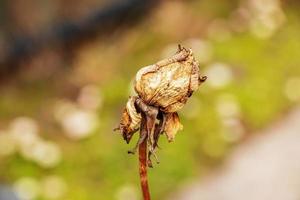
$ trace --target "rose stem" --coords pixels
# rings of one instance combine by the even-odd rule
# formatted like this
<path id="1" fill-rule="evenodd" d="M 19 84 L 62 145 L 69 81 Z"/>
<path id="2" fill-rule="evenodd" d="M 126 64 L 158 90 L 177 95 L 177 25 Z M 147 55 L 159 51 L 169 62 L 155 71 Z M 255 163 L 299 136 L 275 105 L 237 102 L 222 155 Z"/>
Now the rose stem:
<path id="1" fill-rule="evenodd" d="M 139 168 L 141 187 L 142 191 L 144 200 L 151 200 L 150 195 L 148 183 L 147 172 L 147 136 L 139 146 Z M 143 134 L 147 134 L 146 119 L 145 115 L 144 117 L 143 115 L 142 119 L 140 133 L 142 137 Z"/>

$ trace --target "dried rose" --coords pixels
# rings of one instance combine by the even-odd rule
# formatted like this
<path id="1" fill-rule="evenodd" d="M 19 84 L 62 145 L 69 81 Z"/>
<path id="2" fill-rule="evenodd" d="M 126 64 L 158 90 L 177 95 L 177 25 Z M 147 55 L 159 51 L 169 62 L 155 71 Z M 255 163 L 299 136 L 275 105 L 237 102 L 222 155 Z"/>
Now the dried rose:
<path id="1" fill-rule="evenodd" d="M 134 149 L 127 153 L 135 153 L 139 148 L 139 168 L 141 184 L 144 199 L 150 200 L 150 196 L 147 178 L 147 166 L 152 168 L 151 154 L 157 159 L 155 152 L 158 142 L 160 134 L 165 133 L 169 141 L 173 141 L 177 131 L 182 129 L 177 111 L 183 107 L 194 91 L 198 89 L 200 83 L 205 81 L 207 77 L 201 77 L 199 73 L 198 64 L 193 56 L 192 51 L 179 47 L 177 53 L 173 56 L 167 59 L 160 61 L 153 65 L 147 66 L 139 70 L 135 79 L 135 90 L 139 96 L 130 97 L 123 112 L 121 121 L 118 129 L 120 129 L 127 144 L 140 126 L 140 137 Z"/>
<path id="2" fill-rule="evenodd" d="M 199 85 L 206 80 L 206 77 L 201 77 L 199 73 L 198 63 L 196 62 L 191 49 L 186 49 L 179 46 L 179 48 L 175 55 L 167 59 L 162 60 L 153 65 L 147 66 L 140 69 L 137 73 L 134 84 L 138 97 L 130 97 L 123 112 L 121 122 L 119 126 L 124 138 L 128 143 L 133 135 L 139 128 L 141 121 L 141 115 L 138 111 L 135 104 L 137 99 L 142 100 L 146 105 L 158 108 L 164 117 L 162 118 L 164 121 L 161 131 L 165 133 L 169 141 L 173 141 L 177 131 L 182 129 L 177 112 L 177 111 L 183 107 L 194 91 L 198 89 Z M 159 137 L 151 135 L 148 137 L 150 144 L 154 144 L 154 139 Z"/>

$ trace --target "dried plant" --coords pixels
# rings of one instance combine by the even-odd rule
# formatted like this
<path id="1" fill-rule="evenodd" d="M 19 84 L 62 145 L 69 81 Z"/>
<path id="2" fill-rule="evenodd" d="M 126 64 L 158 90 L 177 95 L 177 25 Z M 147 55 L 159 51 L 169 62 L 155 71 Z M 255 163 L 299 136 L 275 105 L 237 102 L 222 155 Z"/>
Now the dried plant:
<path id="1" fill-rule="evenodd" d="M 123 112 L 120 124 L 118 128 L 121 132 L 126 142 L 129 143 L 134 133 L 140 130 L 140 137 L 135 147 L 131 150 L 127 152 L 133 154 L 139 149 L 139 160 L 141 184 L 144 200 L 149 200 L 150 196 L 147 178 L 147 167 L 152 167 L 151 155 L 158 161 L 155 151 L 158 145 L 158 141 L 161 134 L 165 133 L 169 141 L 173 140 L 178 130 L 181 130 L 183 126 L 181 125 L 177 111 L 181 109 L 185 104 L 194 91 L 198 89 L 199 85 L 206 80 L 207 76 L 200 76 L 198 65 L 194 57 L 191 49 L 187 49 L 179 45 L 176 54 L 169 58 L 160 61 L 155 64 L 141 68 L 136 75 L 134 86 L 137 96 L 130 97 Z"/>

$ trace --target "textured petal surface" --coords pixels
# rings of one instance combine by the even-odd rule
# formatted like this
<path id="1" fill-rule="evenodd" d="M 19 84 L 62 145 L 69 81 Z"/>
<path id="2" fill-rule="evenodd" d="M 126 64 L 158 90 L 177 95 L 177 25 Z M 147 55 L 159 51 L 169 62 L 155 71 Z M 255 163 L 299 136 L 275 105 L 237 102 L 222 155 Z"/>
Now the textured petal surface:
<path id="1" fill-rule="evenodd" d="M 162 60 L 153 65 L 147 66 L 139 70 L 136 76 L 135 83 L 135 89 L 138 94 L 147 104 L 156 106 L 160 107 L 162 111 L 170 113 L 171 112 L 175 112 L 182 108 L 193 91 L 197 90 L 200 83 L 199 80 L 199 72 L 198 65 L 193 56 L 192 51 L 184 48 L 179 48 L 178 52 L 170 58 Z"/>

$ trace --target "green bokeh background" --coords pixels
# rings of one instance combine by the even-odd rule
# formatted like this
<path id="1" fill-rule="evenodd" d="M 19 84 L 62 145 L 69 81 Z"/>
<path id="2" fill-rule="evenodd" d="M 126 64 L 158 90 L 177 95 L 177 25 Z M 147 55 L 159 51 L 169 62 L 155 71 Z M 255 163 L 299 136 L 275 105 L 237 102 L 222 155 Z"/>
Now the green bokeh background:
<path id="1" fill-rule="evenodd" d="M 221 88 L 213 88 L 204 83 L 191 98 L 201 103 L 199 113 L 194 117 L 190 118 L 185 115 L 191 107 L 179 112 L 184 129 L 176 137 L 175 142 L 169 144 L 165 138 L 161 137 L 158 155 L 161 163 L 149 171 L 149 180 L 153 199 L 164 199 L 184 183 L 197 177 L 202 177 L 221 165 L 234 147 L 253 135 L 258 130 L 279 119 L 299 102 L 290 100 L 285 94 L 286 83 L 291 78 L 300 76 L 300 22 L 299 9 L 294 1 L 286 1 L 281 5 L 286 18 L 284 23 L 269 38 L 259 38 L 247 29 L 240 32 L 230 31 L 230 36 L 224 40 L 215 39 L 206 34 L 210 23 L 215 19 L 221 19 L 228 23 L 230 14 L 240 5 L 238 1 L 179 1 L 177 2 L 165 2 L 138 25 L 125 30 L 121 33 L 105 38 L 96 39 L 76 50 L 74 62 L 48 76 L 42 78 L 30 74 L 34 69 L 29 72 L 23 71 L 7 83 L 3 83 L 0 89 L 0 129 L 7 129 L 11 120 L 19 116 L 27 116 L 36 120 L 39 125 L 41 137 L 53 141 L 58 144 L 62 152 L 62 161 L 54 168 L 46 169 L 29 160 L 24 159 L 19 153 L 0 157 L 0 183 L 11 185 L 21 177 L 32 177 L 39 180 L 50 174 L 62 177 L 67 184 L 67 193 L 60 199 L 85 200 L 102 200 L 118 199 L 116 196 L 121 188 L 128 186 L 133 187 L 140 199 L 137 156 L 127 155 L 127 151 L 136 143 L 137 135 L 129 146 L 123 141 L 121 136 L 111 130 L 118 124 L 122 110 L 130 93 L 130 84 L 137 70 L 162 58 L 162 53 L 168 45 L 185 44 L 190 38 L 205 40 L 211 44 L 213 51 L 212 60 L 200 66 L 202 74 L 208 69 L 211 63 L 226 63 L 235 72 L 231 83 Z M 90 83 L 97 85 L 102 97 L 102 105 L 97 111 L 99 126 L 90 137 L 77 141 L 69 140 L 53 116 L 53 106 L 57 100 L 64 98 L 74 102 L 81 87 Z M 224 139 L 222 120 L 216 111 L 216 100 L 223 94 L 229 94 L 235 97 L 240 108 L 240 116 L 245 132 L 240 140 L 232 142 Z M 179 15 L 181 20 L 176 24 L 171 20 Z M 191 27 L 179 23 L 190 21 Z M 40 195 L 39 200 L 48 199 Z M 300 91 L 300 85 L 295 87 Z M 163 15 L 167 19 L 160 19 Z"/>

